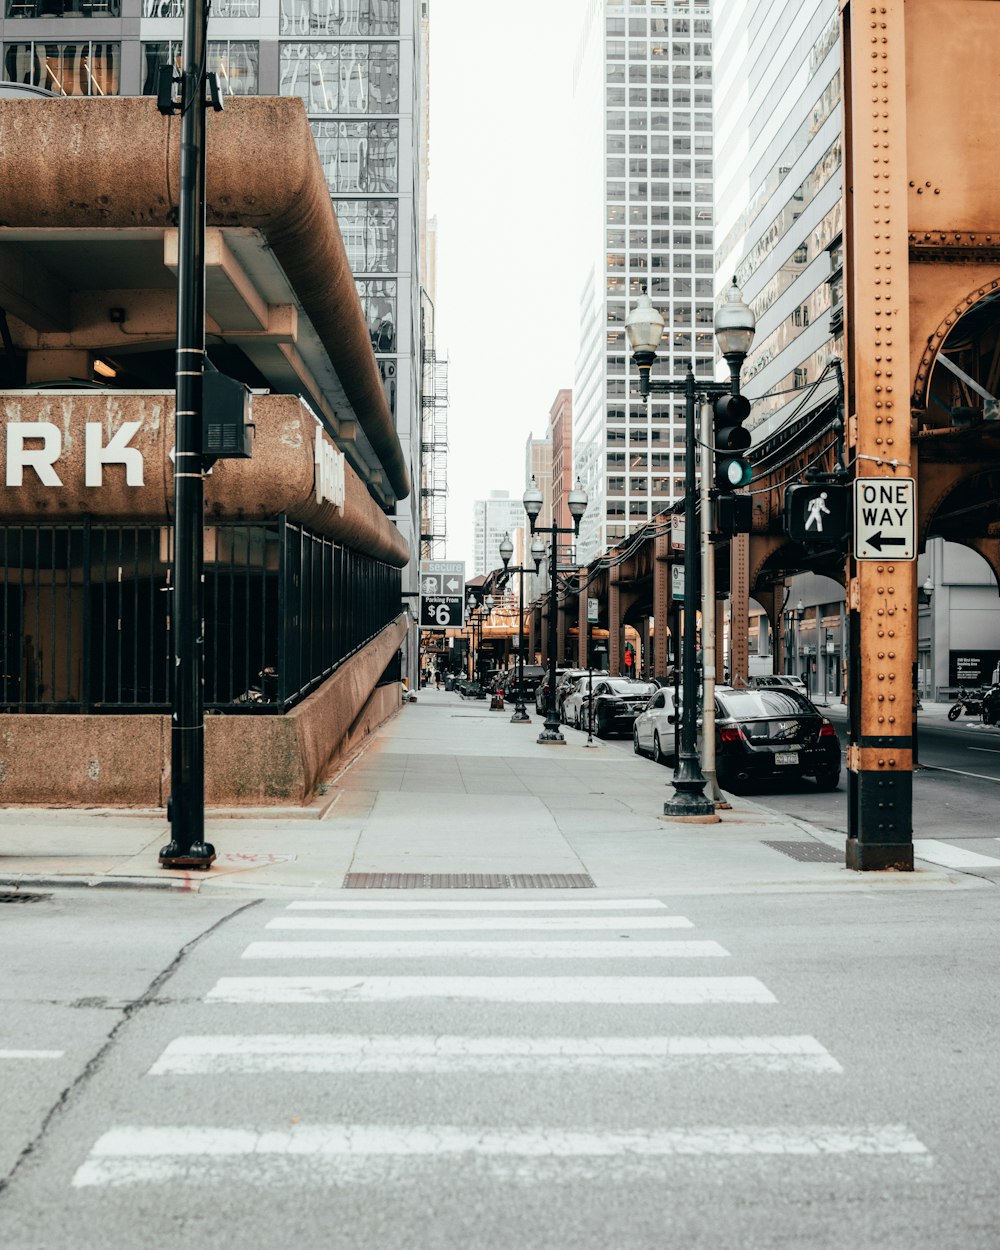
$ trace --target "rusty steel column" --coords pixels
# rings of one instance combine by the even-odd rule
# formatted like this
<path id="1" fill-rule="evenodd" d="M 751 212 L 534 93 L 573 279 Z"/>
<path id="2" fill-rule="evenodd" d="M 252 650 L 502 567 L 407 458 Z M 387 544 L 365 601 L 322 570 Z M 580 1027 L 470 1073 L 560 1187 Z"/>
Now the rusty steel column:
<path id="1" fill-rule="evenodd" d="M 585 585 L 586 581 L 585 570 L 581 574 L 577 599 L 577 622 L 578 630 L 577 667 L 588 668 L 589 646 L 589 628 L 587 606 L 589 588 Z"/>
<path id="2" fill-rule="evenodd" d="M 730 660 L 729 665 L 730 683 L 737 687 L 745 687 L 748 680 L 749 658 L 748 633 L 749 611 L 749 557 L 750 535 L 740 533 L 731 539 L 729 547 L 731 593 L 730 630 Z"/>
<path id="3" fill-rule="evenodd" d="M 608 646 L 609 651 L 608 670 L 611 675 L 616 676 L 621 674 L 622 644 L 622 626 L 620 608 L 619 570 L 616 565 L 609 570 L 608 609 L 608 629 L 609 633 Z"/>
<path id="4" fill-rule="evenodd" d="M 659 678 L 665 678 L 668 666 L 668 651 L 670 594 L 669 535 L 660 533 L 654 540 L 653 593 L 654 620 L 653 657 L 653 675 Z"/>
<path id="5" fill-rule="evenodd" d="M 848 449 L 855 477 L 889 484 L 896 478 L 911 476 L 909 397 L 909 295 L 908 270 L 905 0 L 841 0 L 842 48 L 844 71 L 846 321 L 848 377 Z M 913 580 L 909 561 L 857 560 L 852 550 L 848 563 L 849 653 L 848 834 L 846 866 L 859 870 L 913 868 L 912 821 L 912 706 L 911 667 L 915 634 Z"/>
<path id="6" fill-rule="evenodd" d="M 559 666 L 564 665 L 566 658 L 566 647 L 568 627 L 568 619 L 569 605 L 565 599 L 559 599 L 557 610 L 557 634 L 556 659 Z"/>

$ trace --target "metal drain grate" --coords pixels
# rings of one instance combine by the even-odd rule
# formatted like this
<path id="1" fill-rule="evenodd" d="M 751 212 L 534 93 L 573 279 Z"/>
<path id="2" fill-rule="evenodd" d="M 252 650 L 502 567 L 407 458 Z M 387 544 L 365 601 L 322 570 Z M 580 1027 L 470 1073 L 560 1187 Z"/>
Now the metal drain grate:
<path id="1" fill-rule="evenodd" d="M 595 888 L 595 883 L 587 873 L 568 874 L 558 873 L 545 874 L 429 873 L 347 873 L 343 883 L 345 889 L 522 889 Z"/>
<path id="2" fill-rule="evenodd" d="M 0 893 L 0 904 L 32 903 L 45 900 L 51 898 L 51 894 L 35 894 L 18 892 L 6 892 Z"/>
<path id="3" fill-rule="evenodd" d="M 766 841 L 762 844 L 801 862 L 835 863 L 843 864 L 845 859 L 844 851 L 817 841 Z"/>

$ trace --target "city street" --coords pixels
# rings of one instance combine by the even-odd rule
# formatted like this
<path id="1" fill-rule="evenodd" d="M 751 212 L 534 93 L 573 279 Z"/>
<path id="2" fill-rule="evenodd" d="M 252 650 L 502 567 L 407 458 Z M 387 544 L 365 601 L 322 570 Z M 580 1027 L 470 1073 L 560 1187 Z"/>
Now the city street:
<path id="1" fill-rule="evenodd" d="M 535 733 L 456 695 L 428 691 L 377 734 L 333 788 L 333 803 L 314 827 L 348 849 L 336 865 L 303 841 L 304 822 L 215 821 L 212 836 L 237 850 L 258 823 L 305 861 L 190 883 L 186 890 L 22 886 L 39 900 L 0 907 L 6 974 L 3 981 L 0 1242 L 13 1250 L 132 1250 L 139 1226 L 150 1245 L 364 1247 L 393 1250 L 649 1247 L 994 1248 L 1000 1231 L 993 1151 L 996 1096 L 995 878 L 923 864 L 915 874 L 851 874 L 836 862 L 799 862 L 774 847 L 838 845 L 809 824 L 766 809 L 780 797 L 756 795 L 715 826 L 673 826 L 657 818 L 670 772 L 632 756 L 628 742 L 538 747 Z M 389 871 L 587 872 L 594 889 L 339 889 L 343 871 Z M 117 880 L 107 854 L 100 884 Z"/>

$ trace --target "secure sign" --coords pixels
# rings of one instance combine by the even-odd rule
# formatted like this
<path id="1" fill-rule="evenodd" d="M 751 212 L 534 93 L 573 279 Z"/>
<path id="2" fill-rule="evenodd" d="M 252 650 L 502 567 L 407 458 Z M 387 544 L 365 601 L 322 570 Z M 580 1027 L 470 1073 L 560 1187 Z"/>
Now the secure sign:
<path id="1" fill-rule="evenodd" d="M 860 560 L 912 560 L 916 559 L 915 482 L 914 478 L 860 478 L 855 481 L 854 496 L 854 530 L 853 555 Z"/>
<path id="2" fill-rule="evenodd" d="M 420 562 L 420 627 L 430 629 L 461 628 L 463 622 L 465 579 L 465 563 L 460 561 L 443 561 L 425 560 Z"/>

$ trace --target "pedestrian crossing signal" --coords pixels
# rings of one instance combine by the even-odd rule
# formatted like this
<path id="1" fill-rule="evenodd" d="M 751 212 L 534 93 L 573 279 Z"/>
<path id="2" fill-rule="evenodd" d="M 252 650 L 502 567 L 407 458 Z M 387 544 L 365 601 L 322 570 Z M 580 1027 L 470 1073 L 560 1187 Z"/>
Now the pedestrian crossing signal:
<path id="1" fill-rule="evenodd" d="M 810 545 L 837 545 L 846 541 L 849 525 L 849 487 L 824 483 L 791 485 L 785 490 L 784 527 L 786 535 L 793 541 Z"/>

